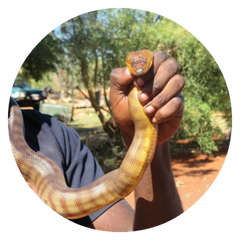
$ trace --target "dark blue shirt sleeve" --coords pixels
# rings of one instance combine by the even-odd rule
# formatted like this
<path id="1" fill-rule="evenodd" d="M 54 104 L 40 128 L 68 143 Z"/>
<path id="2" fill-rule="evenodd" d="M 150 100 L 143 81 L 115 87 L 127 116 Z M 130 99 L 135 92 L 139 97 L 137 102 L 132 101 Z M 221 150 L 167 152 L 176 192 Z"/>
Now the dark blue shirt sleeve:
<path id="1" fill-rule="evenodd" d="M 48 115 L 44 115 L 36 111 L 30 110 L 23 110 L 25 129 L 25 137 L 28 144 L 33 150 L 42 152 L 46 156 L 54 161 L 59 166 L 63 173 L 68 186 L 72 188 L 80 188 L 90 183 L 104 175 L 103 171 L 86 146 L 81 141 L 77 132 L 71 128 L 66 126 L 54 118 Z M 98 217 L 112 205 L 110 205 L 102 209 L 83 218 L 72 220 L 74 222 L 84 226 L 88 225 Z"/>

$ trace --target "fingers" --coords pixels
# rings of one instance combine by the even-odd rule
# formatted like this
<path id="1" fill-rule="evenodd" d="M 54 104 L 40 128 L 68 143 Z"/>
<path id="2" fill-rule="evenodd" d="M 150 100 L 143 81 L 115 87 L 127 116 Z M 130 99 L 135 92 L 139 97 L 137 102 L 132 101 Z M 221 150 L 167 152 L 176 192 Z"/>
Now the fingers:
<path id="1" fill-rule="evenodd" d="M 110 75 L 110 80 L 111 87 L 116 88 L 123 88 L 123 89 L 129 85 L 134 80 L 135 76 L 131 74 L 127 68 L 128 67 L 123 67 L 125 68 L 117 68 L 112 71 Z"/>
<path id="2" fill-rule="evenodd" d="M 152 116 L 152 121 L 155 123 L 160 123 L 168 120 L 179 111 L 182 110 L 184 102 L 182 97 L 178 97 L 181 95 L 177 95 L 181 92 L 185 84 L 185 80 L 182 76 L 177 74 L 178 75 L 175 75 L 167 82 L 162 91 L 158 94 L 149 102 L 144 106 L 144 110 L 147 115 Z"/>
<path id="3" fill-rule="evenodd" d="M 153 51 L 154 55 L 153 65 L 152 66 L 150 70 L 145 74 L 141 76 L 135 78 L 135 81 L 137 85 L 141 88 L 147 84 L 148 82 L 152 80 L 154 76 L 158 71 L 159 67 L 167 58 L 167 56 L 165 52 L 161 51 Z"/>
<path id="4" fill-rule="evenodd" d="M 160 123 L 165 122 L 169 120 L 174 116 L 176 118 L 181 118 L 183 114 L 184 102 L 183 98 L 181 94 L 178 94 L 177 96 L 173 98 L 168 102 L 163 107 L 158 110 L 152 119 L 152 122 L 155 123 Z"/>
<path id="5" fill-rule="evenodd" d="M 110 75 L 110 96 L 111 106 L 113 111 L 119 107 L 121 108 L 121 105 L 125 105 L 126 109 L 128 107 L 127 104 L 126 94 L 127 94 L 129 86 L 133 81 L 134 80 L 134 76 L 127 70 L 127 67 L 123 67 L 125 68 L 117 68 L 112 71 Z M 125 110 L 128 111 L 128 110 L 129 109 Z"/>
<path id="6" fill-rule="evenodd" d="M 159 66 L 167 59 L 167 56 L 165 52 L 161 51 L 154 51 L 154 59 L 153 64 L 151 68 L 147 73 L 142 76 L 137 77 L 131 74 L 127 68 L 128 67 L 121 68 L 117 68 L 112 71 L 110 75 L 111 83 L 111 87 L 116 87 L 119 89 L 125 89 L 125 87 L 135 80 L 136 84 L 137 85 L 141 88 L 147 84 L 148 82 L 152 80 L 154 76 L 158 71 Z"/>
<path id="7" fill-rule="evenodd" d="M 179 66 L 177 61 L 173 59 L 167 59 L 160 65 L 154 77 L 151 81 L 145 83 L 145 84 L 141 89 L 141 91 L 139 95 L 139 99 L 143 104 L 147 104 L 145 103 L 150 100 L 154 97 L 160 92 L 161 92 L 172 77 L 178 72 Z"/>
<path id="8" fill-rule="evenodd" d="M 154 52 L 153 66 L 151 68 L 147 73 L 141 76 L 137 77 L 133 75 L 128 71 L 127 67 L 114 69 L 110 75 L 111 81 L 111 89 L 110 96 L 113 108 L 115 108 L 120 102 L 123 103 L 126 101 L 126 97 L 129 90 L 129 85 L 134 81 L 139 89 L 139 99 L 143 106 L 144 110 L 147 115 L 152 116 L 152 121 L 156 123 L 160 123 L 168 120 L 174 116 L 175 117 L 183 108 L 184 103 L 183 98 L 179 97 L 178 93 L 179 94 L 183 88 L 185 84 L 185 80 L 181 75 L 177 74 L 179 67 L 178 62 L 173 59 L 167 59 L 167 55 L 161 51 Z"/>

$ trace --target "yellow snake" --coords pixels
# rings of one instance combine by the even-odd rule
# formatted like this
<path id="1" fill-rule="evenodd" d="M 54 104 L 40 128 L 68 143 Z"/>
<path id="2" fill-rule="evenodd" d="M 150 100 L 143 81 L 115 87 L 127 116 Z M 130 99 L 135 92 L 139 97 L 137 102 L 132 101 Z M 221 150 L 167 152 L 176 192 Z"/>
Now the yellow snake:
<path id="1" fill-rule="evenodd" d="M 141 105 L 138 100 L 138 91 L 134 87 L 128 95 L 129 107 L 130 113 L 135 126 L 135 133 L 134 138 L 119 169 L 112 171 L 86 186 L 78 189 L 70 188 L 66 185 L 65 179 L 59 167 L 50 159 L 44 156 L 42 153 L 33 151 L 26 142 L 24 136 L 24 125 L 21 111 L 18 106 L 13 105 L 10 110 L 10 116 L 8 122 L 10 143 L 15 160 L 25 180 L 35 189 L 38 196 L 50 207 L 65 218 L 72 219 L 80 218 L 90 214 L 110 204 L 119 199 L 123 198 L 132 192 L 142 177 L 146 169 L 153 157 L 155 150 L 157 138 L 157 125 L 153 125 L 144 112 Z M 141 75 L 147 72 L 152 65 L 153 57 L 153 53 L 148 50 L 143 50 L 134 53 L 130 53 L 126 59 L 127 66 L 134 75 Z"/>

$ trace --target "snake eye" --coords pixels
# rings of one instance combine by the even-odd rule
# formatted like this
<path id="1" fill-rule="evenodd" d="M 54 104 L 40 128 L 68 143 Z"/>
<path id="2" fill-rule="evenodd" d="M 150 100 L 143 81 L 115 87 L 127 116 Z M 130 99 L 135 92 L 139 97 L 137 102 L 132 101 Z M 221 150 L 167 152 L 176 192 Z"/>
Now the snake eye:
<path id="1" fill-rule="evenodd" d="M 140 59 L 133 60 L 131 64 L 131 67 L 136 67 L 140 65 L 144 65 L 147 64 L 147 60 L 143 58 L 138 58 Z"/>
<path id="2" fill-rule="evenodd" d="M 141 75 L 147 72 L 148 70 L 148 61 L 144 58 L 141 57 L 137 59 L 132 61 L 131 66 L 132 70 L 133 70 L 135 75 Z"/>

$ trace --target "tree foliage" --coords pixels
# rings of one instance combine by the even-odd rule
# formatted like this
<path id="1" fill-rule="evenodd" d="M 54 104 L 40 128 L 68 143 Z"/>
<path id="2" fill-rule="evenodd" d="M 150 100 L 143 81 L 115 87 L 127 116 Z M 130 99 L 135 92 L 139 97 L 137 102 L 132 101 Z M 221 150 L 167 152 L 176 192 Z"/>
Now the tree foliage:
<path id="1" fill-rule="evenodd" d="M 218 127 L 213 125 L 211 118 L 213 111 L 219 111 L 225 114 L 224 116 L 230 126 L 231 122 L 231 105 L 228 90 L 222 73 L 214 59 L 205 47 L 190 33 L 175 23 L 167 19 L 163 19 L 162 22 L 161 33 L 161 37 L 159 40 L 160 48 L 166 51 L 169 57 L 175 58 L 180 63 L 180 73 L 186 78 L 186 84 L 182 93 L 185 99 L 185 106 L 183 122 L 180 130 L 175 137 L 175 139 L 185 138 L 197 141 L 202 151 L 206 153 L 212 153 L 213 150 L 217 150 L 217 147 L 214 142 L 213 138 L 221 135 L 221 131 Z"/>
<path id="2" fill-rule="evenodd" d="M 48 34 L 47 36 L 40 41 L 27 57 L 22 66 L 23 70 L 23 76 L 27 79 L 33 78 L 37 81 L 43 78 L 43 75 L 48 72 L 52 71 L 56 71 L 56 63 L 58 62 L 58 58 L 57 56 L 61 50 L 58 45 L 56 40 L 54 39 L 52 34 Z"/>
<path id="3" fill-rule="evenodd" d="M 71 75 L 74 79 L 75 85 L 82 93 L 84 88 L 88 91 L 87 95 L 100 119 L 104 129 L 112 139 L 117 132 L 113 119 L 106 119 L 96 99 L 96 93 L 101 87 L 105 90 L 109 83 L 109 75 L 113 68 L 125 66 L 125 58 L 129 52 L 146 48 L 152 50 L 164 50 L 168 55 L 168 57 L 175 58 L 179 63 L 180 67 L 179 72 L 186 78 L 186 85 L 183 91 L 183 95 L 185 99 L 185 111 L 182 125 L 180 129 L 173 139 L 175 141 L 178 139 L 188 139 L 197 141 L 202 151 L 209 153 L 217 149 L 212 139 L 217 135 L 221 133 L 220 129 L 212 124 L 211 116 L 213 111 L 222 111 L 230 126 L 231 122 L 231 108 L 229 96 L 226 84 L 223 76 L 216 62 L 208 51 L 195 37 L 182 27 L 168 19 L 156 14 L 149 12 L 131 9 L 108 9 L 106 10 L 94 11 L 76 17 L 64 23 L 43 39 L 29 55 L 23 65 L 24 70 L 38 80 L 45 71 L 56 70 L 61 78 L 66 78 Z M 108 107 L 107 111 L 111 113 L 111 106 L 108 105 L 108 100 L 105 94 L 106 103 Z M 67 84 L 65 89 L 69 89 L 69 84 Z"/>

